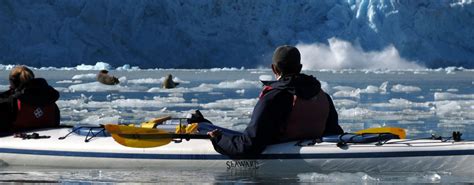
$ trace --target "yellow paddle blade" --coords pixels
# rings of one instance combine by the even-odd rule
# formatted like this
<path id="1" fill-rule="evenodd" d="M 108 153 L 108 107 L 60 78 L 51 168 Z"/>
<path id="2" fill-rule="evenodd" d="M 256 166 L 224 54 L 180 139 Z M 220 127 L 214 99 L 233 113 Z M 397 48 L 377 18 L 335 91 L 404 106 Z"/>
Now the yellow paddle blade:
<path id="1" fill-rule="evenodd" d="M 161 124 L 161 123 L 170 119 L 171 119 L 171 116 L 162 116 L 164 117 L 155 118 L 151 120 L 144 122 L 143 122 L 140 124 L 142 128 L 156 128 L 156 125 Z"/>
<path id="2" fill-rule="evenodd" d="M 146 148 L 162 146 L 170 143 L 173 138 L 159 138 L 147 137 L 147 135 L 169 134 L 169 132 L 164 130 L 156 129 L 144 128 L 128 126 L 122 125 L 108 124 L 104 126 L 106 130 L 110 133 L 115 141 L 120 144 L 124 146 L 132 147 L 137 148 Z"/>
<path id="3" fill-rule="evenodd" d="M 182 134 L 186 133 L 186 125 L 177 125 L 175 131 L 175 133 L 180 134 Z"/>
<path id="4" fill-rule="evenodd" d="M 405 129 L 401 128 L 393 127 L 383 127 L 379 128 L 370 128 L 362 130 L 355 132 L 355 134 L 375 134 L 386 133 L 390 133 L 396 135 L 401 139 L 405 139 L 406 138 L 406 134 Z"/>
<path id="5" fill-rule="evenodd" d="M 192 134 L 197 132 L 198 130 L 197 131 L 198 127 L 198 123 L 190 123 L 192 124 L 188 124 L 185 130 L 186 130 L 186 134 Z"/>

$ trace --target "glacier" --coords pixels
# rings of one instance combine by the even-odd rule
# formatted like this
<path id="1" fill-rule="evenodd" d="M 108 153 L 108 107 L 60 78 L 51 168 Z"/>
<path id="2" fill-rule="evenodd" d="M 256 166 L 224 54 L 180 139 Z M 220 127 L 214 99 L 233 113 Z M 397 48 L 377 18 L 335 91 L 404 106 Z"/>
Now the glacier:
<path id="1" fill-rule="evenodd" d="M 240 67 L 251 68 L 268 67 L 274 48 L 282 44 L 296 45 L 302 50 L 303 62 L 307 69 L 386 68 L 433 68 L 453 66 L 473 68 L 474 48 L 474 0 L 304 0 L 298 1 L 286 0 L 232 1 L 210 0 L 161 0 L 157 1 L 139 0 L 78 0 L 72 1 L 50 0 L 2 0 L 0 7 L 0 64 L 21 64 L 38 67 L 45 66 L 63 67 L 94 64 L 101 61 L 117 66 L 138 66 L 142 68 L 191 68 Z"/>

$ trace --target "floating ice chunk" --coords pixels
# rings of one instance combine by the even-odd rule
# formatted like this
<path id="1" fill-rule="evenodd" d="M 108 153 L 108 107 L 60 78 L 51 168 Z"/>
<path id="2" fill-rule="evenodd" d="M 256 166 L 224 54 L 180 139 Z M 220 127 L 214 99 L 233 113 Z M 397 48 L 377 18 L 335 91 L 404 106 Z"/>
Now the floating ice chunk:
<path id="1" fill-rule="evenodd" d="M 105 69 L 108 70 L 112 68 L 110 64 L 103 62 L 97 62 L 94 66 L 90 65 L 87 65 L 83 64 L 76 66 L 76 69 L 79 70 L 101 70 Z"/>
<path id="2" fill-rule="evenodd" d="M 99 82 L 93 82 L 89 83 L 79 84 L 69 86 L 68 89 L 72 91 L 73 92 L 77 91 L 96 92 L 104 92 L 108 91 L 123 92 L 135 92 L 144 90 L 147 88 L 140 86 L 135 86 L 131 87 L 119 85 L 106 85 Z"/>
<path id="3" fill-rule="evenodd" d="M 10 85 L 0 85 L 0 92 L 7 91 L 10 87 Z"/>
<path id="4" fill-rule="evenodd" d="M 6 65 L 0 64 L 0 70 L 9 70 L 13 69 L 16 65 L 10 65 L 12 64 Z"/>
<path id="5" fill-rule="evenodd" d="M 399 84 L 392 86 L 391 91 L 394 92 L 402 92 L 406 93 L 417 92 L 421 91 L 421 88 L 414 86 L 407 86 Z"/>
<path id="6" fill-rule="evenodd" d="M 363 121 L 372 120 L 386 120 L 384 121 L 393 120 L 416 120 L 422 117 L 432 116 L 433 112 L 429 111 L 424 111 L 407 109 L 401 110 L 403 111 L 397 110 L 393 111 L 385 110 L 377 111 L 362 107 L 348 108 L 341 108 L 337 107 L 338 109 L 339 118 L 343 123 L 345 119 L 346 120 L 365 120 Z"/>
<path id="7" fill-rule="evenodd" d="M 181 84 L 188 84 L 191 82 L 189 81 L 181 80 L 180 78 L 176 77 L 174 77 L 173 80 L 175 82 L 177 82 Z M 164 78 L 163 76 L 163 80 L 164 82 Z"/>
<path id="8" fill-rule="evenodd" d="M 132 68 L 129 64 L 126 64 L 120 67 L 117 67 L 116 70 L 120 71 L 129 70 L 127 71 L 134 70 L 139 70 L 141 69 L 137 66 L 133 66 Z"/>
<path id="9" fill-rule="evenodd" d="M 260 82 L 256 81 L 250 81 L 243 79 L 239 79 L 241 80 L 231 81 L 227 81 L 221 82 L 217 84 L 206 84 L 204 83 L 199 86 L 199 88 L 212 88 L 231 89 L 236 89 L 245 88 L 243 89 L 252 88 L 257 88 L 261 87 L 262 84 Z"/>
<path id="10" fill-rule="evenodd" d="M 152 107 L 158 109 L 160 109 L 164 107 L 184 107 L 189 106 L 192 104 L 183 103 L 185 102 L 184 98 L 180 97 L 154 97 L 154 99 L 152 100 L 131 99 L 120 99 L 112 101 L 111 104 L 112 105 L 119 107 Z"/>
<path id="11" fill-rule="evenodd" d="M 474 94 L 457 94 L 441 92 L 436 92 L 435 91 L 434 96 L 435 101 L 448 100 L 461 100 L 459 99 L 465 100 L 463 99 L 470 100 L 474 100 Z"/>
<path id="12" fill-rule="evenodd" d="M 53 88 L 59 92 L 68 93 L 71 91 L 67 88 L 65 87 L 55 87 Z"/>
<path id="13" fill-rule="evenodd" d="M 445 115 L 454 113 L 462 109 L 458 102 L 452 101 L 443 101 L 441 102 L 436 102 L 436 114 L 439 115 L 445 116 Z"/>
<path id="14" fill-rule="evenodd" d="M 151 93 L 166 92 L 171 92 L 169 91 L 176 92 L 190 92 L 186 89 L 188 88 L 177 88 L 169 89 L 165 89 L 158 87 L 154 87 L 149 89 L 145 92 Z"/>
<path id="15" fill-rule="evenodd" d="M 352 118 L 357 118 L 362 119 L 364 115 L 365 116 L 369 116 L 371 112 L 369 109 L 362 108 L 358 107 L 354 108 L 345 109 L 347 108 L 341 108 L 338 112 L 341 117 Z"/>
<path id="16" fill-rule="evenodd" d="M 164 78 L 159 79 L 149 78 L 145 78 L 141 79 L 136 79 L 128 80 L 127 83 L 142 84 L 158 84 L 162 83 Z"/>
<path id="17" fill-rule="evenodd" d="M 425 102 L 421 103 L 413 102 L 405 99 L 399 98 L 394 98 L 389 100 L 389 103 L 374 103 L 370 106 L 377 107 L 385 107 L 404 108 L 409 108 L 414 107 L 423 108 L 427 108 L 434 105 L 430 102 Z"/>
<path id="18" fill-rule="evenodd" d="M 452 66 L 451 67 L 447 67 L 445 68 L 446 74 L 456 74 L 455 71 L 460 71 L 464 68 L 460 68 Z"/>
<path id="19" fill-rule="evenodd" d="M 82 83 L 82 81 L 80 80 L 62 80 L 60 81 L 55 82 L 58 84 L 73 84 Z"/>
<path id="20" fill-rule="evenodd" d="M 97 109 L 104 108 L 109 109 L 114 108 L 112 109 L 123 108 L 152 108 L 153 110 L 157 110 L 161 109 L 165 107 L 196 107 L 200 105 L 193 103 L 186 103 L 184 97 L 155 97 L 151 100 L 135 99 L 118 99 L 111 101 L 94 101 L 81 99 L 65 100 L 61 100 L 57 101 L 59 107 L 90 108 Z"/>
<path id="21" fill-rule="evenodd" d="M 320 81 L 321 85 L 321 87 L 323 90 L 324 91 L 327 93 L 331 93 L 333 90 L 330 85 L 326 82 L 324 81 Z"/>
<path id="22" fill-rule="evenodd" d="M 185 102 L 185 99 L 181 96 L 175 96 L 165 97 L 155 96 L 157 97 L 153 97 L 153 99 L 159 101 L 169 103 L 181 103 Z"/>
<path id="23" fill-rule="evenodd" d="M 89 124 L 95 125 L 106 124 L 115 123 L 119 123 L 120 116 L 119 115 L 109 116 L 102 116 L 94 115 L 92 116 L 86 117 L 86 118 L 80 121 L 78 121 L 78 123 Z"/>
<path id="24" fill-rule="evenodd" d="M 418 124 L 421 125 L 425 124 L 425 121 L 415 121 L 405 120 L 401 120 L 397 122 L 400 124 L 404 124 L 405 125 L 409 124 L 414 125 Z"/>
<path id="25" fill-rule="evenodd" d="M 265 74 L 269 72 L 268 68 L 261 68 L 261 69 L 259 68 L 257 69 L 249 69 L 250 73 L 253 74 Z"/>
<path id="26" fill-rule="evenodd" d="M 344 99 L 337 99 L 333 100 L 333 101 L 335 105 L 335 107 L 342 108 L 353 108 L 357 106 L 358 104 L 358 102 L 352 100 Z"/>
<path id="27" fill-rule="evenodd" d="M 409 106 L 414 104 L 414 103 L 408 100 L 400 98 L 396 99 L 391 99 L 390 98 L 389 103 L 399 106 Z"/>
<path id="28" fill-rule="evenodd" d="M 83 74 L 75 75 L 71 78 L 74 80 L 90 79 L 95 79 L 97 76 L 97 74 L 87 73 L 89 74 Z"/>
<path id="29" fill-rule="evenodd" d="M 381 94 L 386 94 L 387 92 L 387 87 L 389 82 L 387 81 L 383 82 L 379 87 L 379 89 Z"/>
<path id="30" fill-rule="evenodd" d="M 370 86 L 368 86 L 364 89 L 360 90 L 360 93 L 368 93 L 370 94 L 377 93 L 379 92 L 380 88 L 376 86 L 368 85 Z"/>
<path id="31" fill-rule="evenodd" d="M 356 88 L 348 86 L 336 86 L 332 88 L 339 91 L 352 91 L 356 90 Z"/>
<path id="32" fill-rule="evenodd" d="M 231 109 L 235 109 L 235 107 L 254 107 L 258 100 L 258 98 L 253 98 L 255 99 L 230 99 L 216 100 L 218 101 L 200 105 L 204 108 L 213 109 L 226 109 L 230 108 Z"/>
<path id="33" fill-rule="evenodd" d="M 91 102 L 93 97 L 91 94 L 91 96 L 87 96 L 83 94 L 80 95 L 80 99 L 83 103 L 87 104 L 90 100 Z"/>
<path id="34" fill-rule="evenodd" d="M 170 97 L 183 97 L 183 93 L 181 92 L 172 92 L 167 95 Z"/>
<path id="35" fill-rule="evenodd" d="M 165 79 L 165 77 L 162 77 L 158 79 L 153 78 L 149 78 L 137 79 L 128 80 L 127 83 L 142 84 L 162 84 Z M 175 82 L 181 83 L 183 84 L 190 83 L 189 81 L 185 81 L 178 78 L 179 77 L 174 77 L 173 80 Z"/>
<path id="36" fill-rule="evenodd" d="M 210 92 L 215 89 L 215 88 L 207 86 L 197 86 L 199 87 L 188 88 L 180 87 L 168 89 L 157 87 L 150 88 L 147 92 L 152 93 L 163 92 L 178 93 L 185 93 L 202 92 Z"/>
<path id="37" fill-rule="evenodd" d="M 131 69 L 130 65 L 128 64 L 123 65 L 122 67 L 118 67 L 117 70 L 127 70 Z"/>
<path id="38" fill-rule="evenodd" d="M 245 93 L 245 89 L 239 89 L 241 90 L 236 90 L 236 93 L 240 94 L 244 94 Z"/>
<path id="39" fill-rule="evenodd" d="M 123 83 L 127 81 L 127 80 L 126 76 L 121 76 L 123 77 L 118 78 L 119 82 L 122 82 Z"/>
<path id="40" fill-rule="evenodd" d="M 417 70 L 412 73 L 417 74 L 424 75 L 429 73 L 425 71 L 419 71 Z"/>
<path id="41" fill-rule="evenodd" d="M 80 114 L 87 113 L 90 112 L 86 109 L 79 109 L 81 110 L 77 109 L 73 109 L 73 113 L 79 113 Z"/>
<path id="42" fill-rule="evenodd" d="M 236 71 L 245 70 L 245 68 L 243 67 L 239 68 L 241 69 L 233 67 L 229 68 L 225 67 L 223 68 L 211 68 L 210 70 L 211 72 L 224 71 Z"/>
<path id="43" fill-rule="evenodd" d="M 357 89 L 353 90 L 344 90 L 338 91 L 333 94 L 334 97 L 343 98 L 351 97 L 359 99 L 360 97 L 360 91 L 361 93 L 360 89 Z"/>
<path id="44" fill-rule="evenodd" d="M 272 81 L 273 79 L 274 78 L 270 75 L 260 75 L 259 78 L 260 81 Z"/>

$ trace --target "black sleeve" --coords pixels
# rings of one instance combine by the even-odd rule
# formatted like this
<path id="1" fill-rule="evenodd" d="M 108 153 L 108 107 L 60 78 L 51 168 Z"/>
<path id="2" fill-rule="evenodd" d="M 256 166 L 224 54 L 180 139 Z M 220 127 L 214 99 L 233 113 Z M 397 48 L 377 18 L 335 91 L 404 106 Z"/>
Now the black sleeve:
<path id="1" fill-rule="evenodd" d="M 280 129 L 286 122 L 292 108 L 292 95 L 286 92 L 278 91 L 274 90 L 269 92 L 259 100 L 254 109 L 250 123 L 241 135 L 232 135 L 224 134 L 220 137 L 214 138 L 211 140 L 216 150 L 217 151 L 222 154 L 237 158 L 245 158 L 255 156 L 261 153 L 267 145 L 275 143 L 279 141 L 280 133 Z"/>
<path id="2" fill-rule="evenodd" d="M 11 90 L 8 90 L 4 92 L 0 93 L 0 103 L 10 101 L 11 98 L 10 98 L 13 93 L 11 92 L 14 92 L 10 89 Z"/>
<path id="3" fill-rule="evenodd" d="M 0 130 L 3 130 L 8 129 L 13 122 L 16 117 L 16 99 L 12 96 L 12 92 L 13 91 L 9 90 L 0 94 L 0 120 L 2 120 L 0 124 Z"/>
<path id="4" fill-rule="evenodd" d="M 338 114 L 336 110 L 332 100 L 330 96 L 326 93 L 327 98 L 328 98 L 330 109 L 328 118 L 326 123 L 326 127 L 323 135 L 325 136 L 330 135 L 336 135 L 343 134 L 344 132 L 342 128 L 340 126 L 338 122 Z"/>
<path id="5" fill-rule="evenodd" d="M 59 108 L 56 103 L 54 103 L 55 111 L 55 122 L 56 126 L 59 126 L 60 125 L 60 121 L 61 117 L 60 116 L 60 112 Z"/>

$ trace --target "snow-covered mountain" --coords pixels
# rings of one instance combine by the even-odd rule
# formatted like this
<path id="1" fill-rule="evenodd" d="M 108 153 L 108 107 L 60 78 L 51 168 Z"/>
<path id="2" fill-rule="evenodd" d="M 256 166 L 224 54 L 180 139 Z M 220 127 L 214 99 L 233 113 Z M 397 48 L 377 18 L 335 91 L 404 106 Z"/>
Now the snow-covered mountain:
<path id="1" fill-rule="evenodd" d="M 116 66 L 127 64 L 144 68 L 168 68 L 253 67 L 268 66 L 275 47 L 282 44 L 298 45 L 302 52 L 305 65 L 309 68 L 404 68 L 460 66 L 467 68 L 474 68 L 474 4 L 472 0 L 280 0 L 158 0 L 154 1 L 142 0 L 4 0 L 0 2 L 0 64 L 24 64 L 32 66 L 75 66 L 81 64 L 94 64 L 98 61 L 103 61 Z"/>

